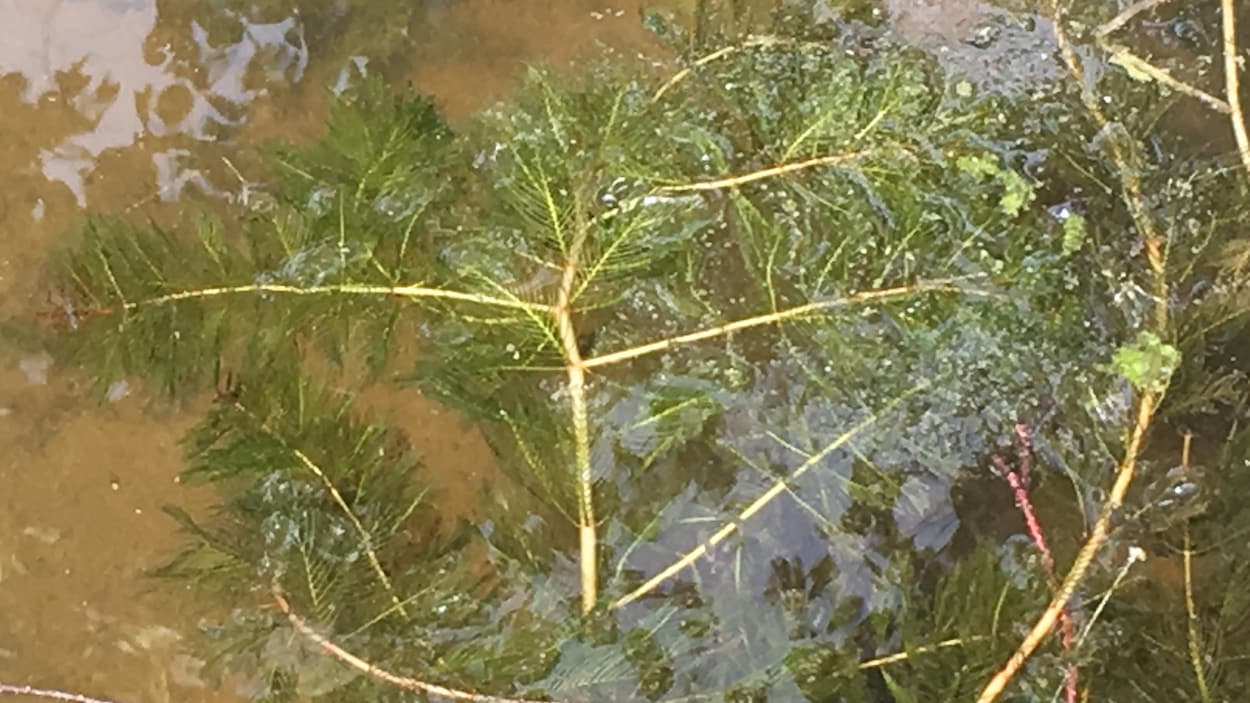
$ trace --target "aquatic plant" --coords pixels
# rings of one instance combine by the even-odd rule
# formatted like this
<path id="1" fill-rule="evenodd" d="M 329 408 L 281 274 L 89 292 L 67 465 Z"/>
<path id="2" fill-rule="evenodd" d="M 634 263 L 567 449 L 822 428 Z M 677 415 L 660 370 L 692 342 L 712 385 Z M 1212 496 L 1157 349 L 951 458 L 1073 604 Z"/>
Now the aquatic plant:
<path id="1" fill-rule="evenodd" d="M 217 514 L 201 520 L 171 508 L 190 545 L 159 573 L 230 593 L 234 618 L 207 633 L 222 663 L 261 672 L 265 696 L 404 701 L 419 693 L 465 699 L 821 701 L 991 699 L 1011 678 L 1025 700 L 1047 698 L 1079 668 L 1086 689 L 1123 675 L 1120 600 L 1088 609 L 1099 588 L 1118 589 L 1122 564 L 1095 561 L 1105 540 L 1129 545 L 1151 506 L 1188 519 L 1190 474 L 1169 476 L 1163 497 L 1128 494 L 1158 412 L 1178 420 L 1229 413 L 1221 463 L 1245 461 L 1244 386 L 1224 356 L 1245 322 L 1245 279 L 1237 265 L 1214 269 L 1214 252 L 1232 251 L 1244 173 L 1142 143 L 1167 100 L 1157 87 L 1110 73 L 1099 83 L 1133 108 L 1111 121 L 1087 80 L 1040 87 L 1025 103 L 945 77 L 929 59 L 862 21 L 791 8 L 748 36 L 726 37 L 706 17 L 695 35 L 653 17 L 678 54 L 666 64 L 607 60 L 572 78 L 535 69 L 517 96 L 453 131 L 426 100 L 369 81 L 337 99 L 320 143 L 274 150 L 275 203 L 243 214 L 237 227 L 207 218 L 189 233 L 96 217 L 62 264 L 64 327 L 53 339 L 66 356 L 90 361 L 101 380 L 140 374 L 169 396 L 217 384 L 213 411 L 187 439 L 188 478 L 220 482 L 225 500 Z M 404 380 L 462 413 L 490 442 L 509 482 L 489 489 L 477 521 L 435 530 L 438 500 L 419 471 L 398 430 L 374 426 L 316 376 L 318 366 L 363 360 L 376 380 Z M 1067 482 L 1076 497 L 1048 533 L 1054 559 L 1019 541 L 968 522 L 977 509 L 1014 515 L 1013 497 L 1029 521 L 1041 524 L 1028 495 Z M 1075 639 L 1006 661 L 1039 611 L 1045 615 L 1026 640 L 1036 647 L 1065 609 L 1084 626 Z M 1092 534 L 1064 579 L 1041 565 L 1070 558 L 1088 526 Z M 1240 622 L 1245 603 L 1231 598 L 1217 622 Z M 1060 22 L 1058 36 L 1070 71 L 1082 71 Z M 1214 675 L 1204 685 L 1239 685 Z"/>

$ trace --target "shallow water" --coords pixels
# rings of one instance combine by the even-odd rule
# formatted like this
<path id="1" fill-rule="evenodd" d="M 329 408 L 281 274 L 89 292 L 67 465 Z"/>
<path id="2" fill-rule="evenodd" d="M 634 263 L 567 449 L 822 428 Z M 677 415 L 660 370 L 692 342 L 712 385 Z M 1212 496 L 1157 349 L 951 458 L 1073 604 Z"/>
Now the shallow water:
<path id="1" fill-rule="evenodd" d="M 432 94 L 453 121 L 506 95 L 532 61 L 570 67 L 608 44 L 632 53 L 653 47 L 638 22 L 638 3 L 579 0 L 521 4 L 499 0 L 432 0 L 418 4 L 260 2 L 246 15 L 225 9 L 245 3 L 136 0 L 0 0 L 0 159 L 0 320 L 9 320 L 0 340 L 0 679 L 3 683 L 65 689 L 122 701 L 226 701 L 240 699 L 247 681 L 215 687 L 199 676 L 203 662 L 182 650 L 203 611 L 176 589 L 143 576 L 166 559 L 181 541 L 161 506 L 175 503 L 195 513 L 212 505 L 212 493 L 178 484 L 180 435 L 201 417 L 209 397 L 184 399 L 174 406 L 152 402 L 135 379 L 112 379 L 108 399 L 99 404 L 89 398 L 85 374 L 52 366 L 44 352 L 17 333 L 23 324 L 55 324 L 54 292 L 39 272 L 48 254 L 65 243 L 84 211 L 128 213 L 166 223 L 181 222 L 197 207 L 249 202 L 264 191 L 252 170 L 260 143 L 275 136 L 298 141 L 322 131 L 326 87 L 340 85 L 363 68 Z M 941 56 L 949 68 L 977 80 L 1027 83 L 1052 70 L 1048 27 L 1012 23 L 990 4 L 963 0 L 892 0 L 883 5 L 901 35 Z M 435 466 L 456 466 L 442 487 L 451 510 L 469 511 L 478 485 L 496 470 L 484 443 L 455 417 L 418 396 L 376 388 L 364 394 L 364 403 L 406 429 L 411 443 Z"/>

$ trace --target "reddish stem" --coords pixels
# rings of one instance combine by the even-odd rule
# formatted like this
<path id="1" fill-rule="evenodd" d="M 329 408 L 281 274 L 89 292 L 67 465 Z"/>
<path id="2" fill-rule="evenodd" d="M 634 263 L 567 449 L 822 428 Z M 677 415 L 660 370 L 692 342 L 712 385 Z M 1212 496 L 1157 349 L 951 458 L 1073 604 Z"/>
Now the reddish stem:
<path id="1" fill-rule="evenodd" d="M 1028 490 L 1028 483 L 1031 466 L 1031 429 L 1023 423 L 1018 423 L 1014 426 L 1017 442 L 1018 470 L 1012 470 L 1000 455 L 993 455 L 992 460 L 994 466 L 1007 482 L 1012 491 L 1015 502 L 1023 517 L 1029 536 L 1041 555 L 1051 590 L 1057 589 L 1054 560 L 1045 538 L 1044 531 L 1032 505 Z M 1074 646 L 1075 628 L 1069 607 L 1066 603 L 1059 614 L 1061 641 L 1065 654 L 1071 656 Z M 1066 703 L 1076 703 L 1078 690 L 1079 670 L 1074 662 L 1069 662 L 1065 670 L 1064 685 Z"/>

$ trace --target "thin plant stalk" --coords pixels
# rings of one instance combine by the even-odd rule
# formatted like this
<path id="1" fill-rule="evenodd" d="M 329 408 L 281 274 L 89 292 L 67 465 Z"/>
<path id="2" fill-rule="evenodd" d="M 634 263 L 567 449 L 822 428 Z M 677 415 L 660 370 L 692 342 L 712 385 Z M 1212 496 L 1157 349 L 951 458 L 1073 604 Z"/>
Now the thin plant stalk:
<path id="1" fill-rule="evenodd" d="M 749 183 L 816 167 L 840 164 L 864 156 L 865 152 L 855 151 L 817 157 L 797 162 L 785 163 L 746 174 L 707 181 L 660 187 L 658 191 L 666 193 L 695 192 L 721 189 L 740 186 Z"/>
<path id="2" fill-rule="evenodd" d="M 675 74 L 654 93 L 651 99 L 653 103 L 658 101 L 671 89 L 678 83 L 688 77 L 695 68 L 703 66 L 732 53 L 740 48 L 736 46 L 728 46 L 720 49 L 695 61 L 692 65 L 682 69 Z"/>
<path id="3" fill-rule="evenodd" d="M 779 311 L 742 319 L 721 325 L 648 343 L 631 348 L 586 359 L 583 363 L 583 368 L 594 368 L 622 362 L 682 345 L 706 340 L 759 326 L 773 324 L 791 319 L 861 303 L 887 300 L 922 292 L 965 292 L 975 294 L 979 291 L 963 289 L 955 286 L 951 280 L 938 280 L 863 292 L 840 298 L 809 303 Z"/>
<path id="4" fill-rule="evenodd" d="M 316 644 L 329 654 L 347 666 L 375 679 L 412 691 L 417 691 L 439 698 L 476 703 L 538 703 L 534 701 L 474 693 L 446 687 L 395 674 L 372 663 L 348 651 L 318 632 L 292 611 L 289 604 L 275 586 L 272 596 L 279 609 L 286 615 L 292 626 L 298 633 Z M 91 699 L 82 699 L 86 703 L 98 703 Z"/>
<path id="5" fill-rule="evenodd" d="M 578 269 L 586 238 L 586 226 L 580 226 L 567 252 L 567 260 L 563 269 L 558 299 L 553 311 L 567 367 L 568 389 L 574 438 L 578 499 L 579 563 L 582 613 L 592 612 L 598 597 L 597 529 L 593 498 L 593 478 L 590 459 L 590 433 L 585 388 L 585 369 L 572 319 L 571 307 Z"/>
<path id="6" fill-rule="evenodd" d="M 1211 703 L 1211 697 L 1201 653 L 1201 635 L 1194 596 L 1192 570 L 1192 558 L 1193 554 L 1189 522 L 1187 518 L 1182 524 L 1183 548 L 1183 562 L 1186 612 L 1187 616 L 1187 640 L 1189 657 L 1202 703 Z M 1186 432 L 1183 441 L 1181 469 L 1184 474 L 1188 475 L 1190 464 L 1190 448 L 1193 434 Z"/>
<path id="7" fill-rule="evenodd" d="M 1139 14 L 1153 9 L 1169 0 L 1139 0 L 1126 8 L 1111 20 L 1099 26 L 1094 35 L 1100 39 L 1118 30 L 1129 22 Z"/>
<path id="8" fill-rule="evenodd" d="M 113 703 L 112 701 L 53 689 L 45 689 L 28 686 L 20 686 L 0 683 L 0 695 L 10 695 L 36 697 L 79 703 Z"/>
<path id="9" fill-rule="evenodd" d="M 857 668 L 862 671 L 882 667 L 908 659 L 915 655 L 927 653 L 947 648 L 962 646 L 969 642 L 985 638 L 977 636 L 966 639 L 956 638 L 945 640 L 929 645 L 922 645 L 909 650 L 879 657 L 859 663 Z"/>
<path id="10" fill-rule="evenodd" d="M 690 76 L 695 69 L 707 65 L 736 51 L 759 46 L 772 46 L 789 43 L 787 39 L 771 36 L 753 36 L 740 45 L 728 46 L 717 50 L 694 61 L 691 65 L 678 71 L 655 92 L 651 99 L 653 103 L 657 102 L 678 83 Z"/>
<path id="11" fill-rule="evenodd" d="M 1134 564 L 1147 559 L 1145 552 L 1140 547 L 1132 546 L 1128 550 L 1128 555 L 1109 588 L 1104 593 L 1083 628 L 1075 643 L 1075 647 L 1079 650 L 1099 619 L 1111 597 L 1119 587 Z"/>
<path id="12" fill-rule="evenodd" d="M 1228 102 L 1176 78 L 1167 70 L 1156 66 L 1135 54 L 1127 48 L 1114 43 L 1104 42 L 1102 47 L 1112 54 L 1113 61 L 1117 61 L 1129 68 L 1135 70 L 1172 89 L 1196 99 L 1205 104 L 1212 109 L 1224 114 L 1231 114 L 1232 108 Z"/>
<path id="13" fill-rule="evenodd" d="M 541 303 L 412 285 L 400 286 L 388 286 L 365 284 L 342 284 L 311 286 L 299 286 L 287 284 L 256 283 L 231 286 L 210 287 L 181 291 L 134 301 L 122 301 L 121 310 L 128 311 L 191 300 L 246 294 L 262 293 L 300 295 L 328 295 L 333 294 L 387 296 L 406 298 L 428 298 L 445 299 L 501 307 L 546 312 L 551 312 L 551 306 Z M 110 307 L 78 311 L 87 314 L 106 314 L 114 311 Z"/>
<path id="14" fill-rule="evenodd" d="M 1235 3 L 1231 0 L 1221 0 L 1222 18 L 1223 56 L 1226 90 L 1226 97 L 1231 109 L 1231 122 L 1241 161 L 1248 172 L 1250 172 L 1250 136 L 1248 136 L 1239 93 L 1239 62 L 1236 33 Z"/>

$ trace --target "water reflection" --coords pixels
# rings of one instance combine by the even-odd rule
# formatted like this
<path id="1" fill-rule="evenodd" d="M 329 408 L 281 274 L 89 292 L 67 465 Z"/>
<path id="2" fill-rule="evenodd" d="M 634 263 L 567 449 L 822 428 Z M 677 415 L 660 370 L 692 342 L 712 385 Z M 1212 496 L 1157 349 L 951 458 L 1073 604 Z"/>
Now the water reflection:
<path id="1" fill-rule="evenodd" d="M 1052 31 L 1048 21 L 1034 13 L 1033 9 L 1023 11 L 1008 9 L 1017 3 L 958 0 L 935 2 L 929 0 L 888 0 L 885 4 L 893 27 L 910 42 L 928 50 L 954 75 L 965 79 L 978 86 L 1012 93 L 1028 91 L 1062 76 L 1059 64 L 1041 59 L 1054 50 Z"/>
<path id="2" fill-rule="evenodd" d="M 40 153 L 40 169 L 48 179 L 66 184 L 81 207 L 87 204 L 85 181 L 104 151 L 132 146 L 141 140 L 180 134 L 199 140 L 212 140 L 225 128 L 240 125 L 245 106 L 264 92 L 267 83 L 296 83 L 303 78 L 310 56 L 300 23 L 292 16 L 278 22 L 258 23 L 239 15 L 242 32 L 237 42 L 214 45 L 207 30 L 195 19 L 159 17 L 156 1 L 103 1 L 65 0 L 44 4 L 8 0 L 0 10 L 10 19 L 4 42 L 0 42 L 0 72 L 23 77 L 22 100 L 32 104 L 65 102 L 81 127 Z M 152 155 L 162 199 L 175 199 L 189 180 L 208 186 L 202 175 L 180 174 L 176 163 L 189 152 L 171 148 Z M 172 41 L 160 42 L 156 30 L 159 18 L 169 31 L 185 32 L 193 55 L 179 56 Z"/>

